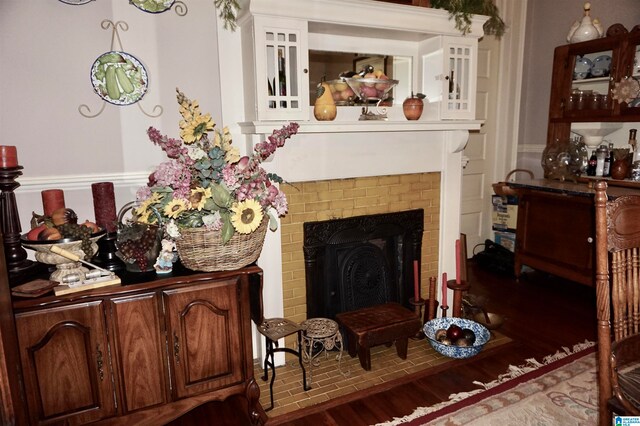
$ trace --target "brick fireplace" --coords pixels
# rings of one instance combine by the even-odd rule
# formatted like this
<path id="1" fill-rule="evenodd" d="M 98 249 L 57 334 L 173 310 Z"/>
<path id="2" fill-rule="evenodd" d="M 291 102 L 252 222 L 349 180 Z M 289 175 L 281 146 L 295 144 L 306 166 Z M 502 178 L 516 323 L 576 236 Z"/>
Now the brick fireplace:
<path id="1" fill-rule="evenodd" d="M 284 316 L 297 322 L 307 319 L 307 310 L 305 268 L 303 253 L 303 223 L 308 222 L 405 211 L 413 209 L 424 209 L 421 261 L 421 294 L 425 297 L 428 277 L 438 275 L 438 245 L 440 182 L 440 173 L 416 173 L 411 174 L 364 177 L 356 178 L 301 182 L 283 186 L 289 201 L 289 214 L 282 220 L 281 231 L 283 298 Z"/>

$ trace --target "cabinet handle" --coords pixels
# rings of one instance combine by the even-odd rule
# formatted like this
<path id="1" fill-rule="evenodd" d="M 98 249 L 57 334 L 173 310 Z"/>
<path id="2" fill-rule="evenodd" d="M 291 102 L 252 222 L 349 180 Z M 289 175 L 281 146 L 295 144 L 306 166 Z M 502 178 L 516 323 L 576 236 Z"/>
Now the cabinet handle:
<path id="1" fill-rule="evenodd" d="M 593 241 L 594 241 L 592 237 L 588 237 L 587 239 L 588 243 L 593 243 Z"/>
<path id="2" fill-rule="evenodd" d="M 308 69 L 304 68 L 306 69 L 303 69 L 303 73 L 307 74 L 308 73 Z"/>
<path id="3" fill-rule="evenodd" d="M 176 365 L 180 363 L 179 352 L 180 349 L 179 340 L 177 335 L 174 331 L 174 356 L 176 361 Z"/>
<path id="4" fill-rule="evenodd" d="M 96 349 L 97 364 L 97 368 L 99 376 L 100 381 L 104 381 L 103 360 L 103 355 L 99 344 L 97 344 Z"/>

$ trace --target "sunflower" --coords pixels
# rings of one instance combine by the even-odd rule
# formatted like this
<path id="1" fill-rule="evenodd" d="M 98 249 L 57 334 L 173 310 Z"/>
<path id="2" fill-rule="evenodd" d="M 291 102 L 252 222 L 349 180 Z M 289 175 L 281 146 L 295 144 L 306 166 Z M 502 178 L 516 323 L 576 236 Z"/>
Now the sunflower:
<path id="1" fill-rule="evenodd" d="M 209 131 L 213 130 L 214 126 L 214 123 L 210 114 L 203 115 L 197 114 L 189 121 L 181 121 L 180 126 L 181 128 L 180 135 L 184 142 L 188 144 L 199 140 Z"/>
<path id="2" fill-rule="evenodd" d="M 196 210 L 201 211 L 204 207 L 207 200 L 212 197 L 212 193 L 211 188 L 205 188 L 200 187 L 191 190 L 191 194 L 190 196 L 189 201 L 193 209 L 198 209 Z"/>
<path id="3" fill-rule="evenodd" d="M 163 212 L 167 217 L 172 218 L 176 218 L 183 212 L 187 210 L 187 206 L 185 201 L 181 199 L 173 199 L 166 205 Z"/>
<path id="4" fill-rule="evenodd" d="M 262 208 L 258 202 L 252 199 L 248 199 L 234 205 L 231 209 L 233 213 L 231 216 L 231 222 L 236 231 L 242 234 L 248 234 L 256 230 L 259 226 L 262 220 L 263 216 Z"/>

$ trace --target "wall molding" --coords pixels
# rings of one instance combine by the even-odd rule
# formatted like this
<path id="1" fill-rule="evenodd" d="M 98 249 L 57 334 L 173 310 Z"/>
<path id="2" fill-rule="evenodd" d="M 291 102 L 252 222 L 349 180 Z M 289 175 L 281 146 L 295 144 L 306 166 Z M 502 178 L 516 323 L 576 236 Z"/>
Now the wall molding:
<path id="1" fill-rule="evenodd" d="M 145 185 L 148 180 L 149 172 L 129 172 L 125 173 L 104 173 L 96 174 L 47 176 L 35 177 L 21 177 L 17 180 L 20 184 L 20 192 L 26 193 L 37 192 L 54 187 L 65 190 L 90 190 L 92 183 L 101 182 L 113 182 L 115 187 L 136 187 Z"/>
<path id="2" fill-rule="evenodd" d="M 537 153 L 542 154 L 546 146 L 547 145 L 541 144 L 522 144 L 518 145 L 518 153 Z"/>

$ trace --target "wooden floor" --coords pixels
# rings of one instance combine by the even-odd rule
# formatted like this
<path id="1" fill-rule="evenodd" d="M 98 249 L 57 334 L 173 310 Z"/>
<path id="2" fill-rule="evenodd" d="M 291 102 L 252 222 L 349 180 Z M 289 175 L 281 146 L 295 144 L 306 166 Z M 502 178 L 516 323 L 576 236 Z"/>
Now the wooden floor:
<path id="1" fill-rule="evenodd" d="M 418 379 L 400 384 L 388 390 L 378 391 L 374 388 L 359 392 L 358 399 L 346 401 L 346 397 L 332 400 L 305 410 L 269 419 L 268 425 L 298 426 L 309 425 L 346 425 L 350 426 L 369 425 L 409 414 L 417 407 L 431 405 L 448 399 L 449 394 L 476 389 L 473 381 L 489 382 L 506 371 L 509 365 L 523 364 L 526 359 L 534 357 L 539 360 L 563 347 L 569 347 L 587 340 L 596 341 L 595 292 L 593 288 L 538 272 L 525 273 L 519 283 L 508 277 L 493 274 L 476 266 L 470 261 L 469 270 L 470 294 L 487 306 L 489 311 L 502 314 L 506 319 L 500 331 L 514 340 L 510 343 L 480 357 L 458 361 L 452 367 Z M 169 424 L 174 426 L 201 425 L 249 425 L 248 419 L 243 418 L 243 402 L 239 397 L 224 403 L 210 403 Z"/>

